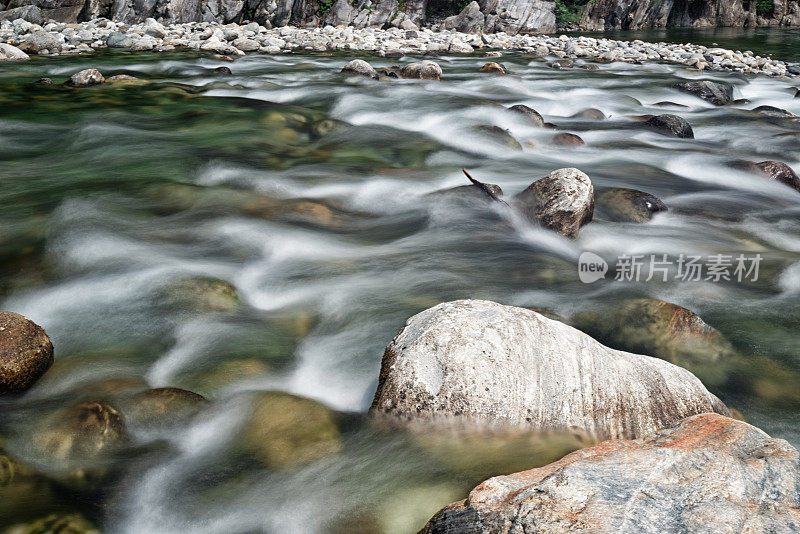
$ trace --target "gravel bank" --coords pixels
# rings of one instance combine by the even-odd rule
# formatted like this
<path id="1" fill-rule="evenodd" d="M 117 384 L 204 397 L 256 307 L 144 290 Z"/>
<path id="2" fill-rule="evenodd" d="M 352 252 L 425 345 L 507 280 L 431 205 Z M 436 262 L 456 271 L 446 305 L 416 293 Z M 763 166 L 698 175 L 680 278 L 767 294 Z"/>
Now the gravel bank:
<path id="1" fill-rule="evenodd" d="M 749 51 L 736 51 L 690 44 L 652 43 L 640 41 L 621 41 L 586 37 L 511 35 L 500 33 L 482 35 L 462 33 L 455 31 L 433 31 L 427 28 L 419 29 L 410 24 L 403 28 L 377 29 L 327 26 L 309 29 L 288 26 L 270 29 L 256 23 L 219 25 L 214 23 L 190 23 L 165 26 L 151 18 L 139 25 L 125 25 L 104 19 L 77 24 L 47 23 L 43 27 L 21 19 L 0 23 L 0 41 L 17 47 L 27 54 L 52 55 L 90 54 L 96 50 L 109 47 L 142 51 L 167 51 L 181 48 L 203 50 L 233 57 L 250 53 L 265 53 L 274 54 L 295 51 L 362 51 L 388 57 L 427 53 L 454 54 L 486 53 L 495 56 L 499 50 L 517 51 L 542 57 L 595 60 L 601 62 L 633 62 L 660 61 L 686 65 L 697 69 L 765 74 L 771 76 L 796 76 L 800 71 L 797 67 L 782 61 L 755 55 Z"/>

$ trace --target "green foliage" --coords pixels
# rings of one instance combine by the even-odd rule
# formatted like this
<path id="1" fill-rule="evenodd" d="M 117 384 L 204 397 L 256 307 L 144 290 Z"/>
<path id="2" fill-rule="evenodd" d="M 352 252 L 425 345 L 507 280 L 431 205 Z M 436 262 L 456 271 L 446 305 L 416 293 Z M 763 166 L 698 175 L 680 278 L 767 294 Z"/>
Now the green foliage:
<path id="1" fill-rule="evenodd" d="M 336 0 L 316 0 L 319 6 L 319 10 L 320 17 L 324 19 L 330 11 L 335 1 Z"/>
<path id="2" fill-rule="evenodd" d="M 773 11 L 773 0 L 757 0 L 755 6 L 757 15 L 761 16 L 765 16 L 770 15 Z"/>
<path id="3" fill-rule="evenodd" d="M 470 0 L 429 0 L 426 7 L 426 18 L 441 17 L 445 17 L 458 14 L 472 1 Z"/>
<path id="4" fill-rule="evenodd" d="M 579 23 L 585 4 L 590 3 L 586 0 L 555 0 L 555 5 L 554 12 L 557 22 L 562 23 Z"/>

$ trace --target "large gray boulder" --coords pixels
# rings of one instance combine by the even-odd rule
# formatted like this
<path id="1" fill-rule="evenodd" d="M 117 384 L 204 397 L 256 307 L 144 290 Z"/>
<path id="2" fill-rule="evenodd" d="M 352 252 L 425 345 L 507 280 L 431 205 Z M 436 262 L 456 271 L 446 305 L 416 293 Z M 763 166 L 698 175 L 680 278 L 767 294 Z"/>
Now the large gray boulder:
<path id="1" fill-rule="evenodd" d="M 549 33 L 557 30 L 554 11 L 554 2 L 539 0 L 482 0 L 480 4 L 485 17 L 484 33 L 506 32 L 512 34 Z"/>
<path id="2" fill-rule="evenodd" d="M 593 184 L 586 174 L 575 168 L 564 168 L 552 172 L 547 176 L 536 181 L 514 197 L 513 205 L 523 213 L 527 218 L 563 235 L 572 238 L 577 236 L 579 228 L 591 221 L 594 210 L 594 195 Z"/>
<path id="3" fill-rule="evenodd" d="M 52 52 L 57 52 L 61 50 L 61 46 L 64 42 L 63 36 L 43 30 L 33 31 L 26 39 L 26 42 L 30 44 L 37 53 L 42 50 L 48 50 Z"/>
<path id="4" fill-rule="evenodd" d="M 0 43 L 0 61 L 17 61 L 28 60 L 29 56 L 24 52 L 18 48 L 12 45 L 5 43 Z"/>
<path id="5" fill-rule="evenodd" d="M 461 300 L 438 305 L 413 316 L 387 347 L 382 362 L 379 383 L 370 411 L 376 423 L 421 432 L 580 432 L 596 439 L 628 439 L 640 437 L 692 415 L 708 412 L 729 413 L 725 405 L 709 392 L 696 377 L 684 369 L 656 358 L 610 349 L 578 330 L 529 310 L 481 300 Z"/>
<path id="6" fill-rule="evenodd" d="M 570 532 L 659 534 L 688 532 L 701 534 L 784 533 L 800 531 L 800 480 L 798 451 L 784 440 L 772 438 L 756 427 L 716 414 L 707 413 L 687 418 L 675 426 L 663 429 L 645 439 L 630 441 L 609 441 L 574 452 L 547 466 L 487 480 L 472 490 L 468 498 L 444 508 L 431 519 L 420 534 L 439 534 L 459 532 L 495 534 L 531 532 L 542 533 Z"/>
<path id="7" fill-rule="evenodd" d="M 733 86 L 726 83 L 714 82 L 706 80 L 700 81 L 692 81 L 675 84 L 672 87 L 680 91 L 691 94 L 716 105 L 724 105 L 733 102 Z"/>
<path id="8" fill-rule="evenodd" d="M 483 29 L 485 22 L 484 14 L 481 12 L 479 3 L 473 0 L 457 15 L 446 18 L 443 24 L 445 30 L 456 30 L 463 33 L 474 33 Z"/>
<path id="9" fill-rule="evenodd" d="M 18 19 L 22 19 L 33 24 L 43 24 L 44 20 L 41 9 L 35 5 L 27 5 L 3 11 L 0 11 L 0 20 L 8 20 L 12 21 Z"/>

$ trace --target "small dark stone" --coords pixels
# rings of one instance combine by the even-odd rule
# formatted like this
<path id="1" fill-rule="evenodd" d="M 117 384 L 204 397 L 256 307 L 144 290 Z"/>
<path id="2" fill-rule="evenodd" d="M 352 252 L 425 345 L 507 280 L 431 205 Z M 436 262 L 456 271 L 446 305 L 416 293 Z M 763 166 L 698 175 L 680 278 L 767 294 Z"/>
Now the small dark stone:
<path id="1" fill-rule="evenodd" d="M 664 135 L 681 138 L 685 138 L 694 139 L 693 130 L 687 121 L 682 118 L 675 115 L 667 114 L 653 116 L 645 122 L 646 126 L 655 131 Z"/>
<path id="2" fill-rule="evenodd" d="M 497 141 L 515 150 L 522 150 L 522 146 L 518 141 L 508 130 L 492 125 L 480 125 L 473 128 L 477 131 L 487 135 Z"/>
<path id="3" fill-rule="evenodd" d="M 602 120 L 607 119 L 603 112 L 597 109 L 593 108 L 589 108 L 581 111 L 571 116 L 571 118 L 575 118 L 597 120 Z"/>
<path id="4" fill-rule="evenodd" d="M 787 72 L 794 75 L 800 75 L 800 63 L 795 63 L 791 64 L 786 64 Z"/>
<path id="5" fill-rule="evenodd" d="M 213 69 L 212 68 L 212 73 L 219 76 L 223 76 L 232 75 L 232 72 L 230 68 L 226 66 L 221 66 Z"/>
<path id="6" fill-rule="evenodd" d="M 716 105 L 724 105 L 732 103 L 733 99 L 733 86 L 726 83 L 715 82 L 704 80 L 702 81 L 693 81 L 675 84 L 672 87 L 683 92 L 691 94 Z"/>
<path id="7" fill-rule="evenodd" d="M 35 83 L 37 84 L 48 85 L 52 85 L 53 83 L 52 79 L 46 77 L 38 79 Z"/>
<path id="8" fill-rule="evenodd" d="M 566 69 L 574 67 L 574 61 L 570 59 L 558 59 L 560 60 L 555 60 L 550 63 L 549 66 L 556 69 Z"/>
<path id="9" fill-rule="evenodd" d="M 668 101 L 663 101 L 653 104 L 653 106 L 664 107 L 665 107 L 688 108 L 689 106 Z"/>
<path id="10" fill-rule="evenodd" d="M 537 126 L 542 127 L 544 123 L 542 116 L 535 110 L 525 105 L 521 104 L 517 104 L 508 108 L 509 111 L 526 116 L 530 121 Z"/>
<path id="11" fill-rule="evenodd" d="M 583 64 L 578 67 L 578 68 L 590 71 L 598 71 L 599 69 L 598 65 L 592 64 Z"/>
<path id="12" fill-rule="evenodd" d="M 596 193 L 596 201 L 598 209 L 612 221 L 623 222 L 636 222 L 641 223 L 649 221 L 655 213 L 668 210 L 667 206 L 659 199 L 651 194 L 633 189 L 623 188 L 610 188 Z"/>
<path id="13" fill-rule="evenodd" d="M 563 132 L 554 136 L 551 140 L 553 144 L 564 146 L 578 146 L 586 144 L 581 137 L 571 133 Z"/>
<path id="14" fill-rule="evenodd" d="M 756 107 L 752 110 L 768 116 L 781 117 L 796 117 L 796 115 L 790 111 L 772 106 L 764 105 Z"/>
<path id="15" fill-rule="evenodd" d="M 742 161 L 736 161 L 731 164 L 732 167 L 749 172 L 754 174 L 758 174 L 787 185 L 800 192 L 800 179 L 793 169 L 785 163 L 777 161 L 764 161 L 760 162 Z"/>

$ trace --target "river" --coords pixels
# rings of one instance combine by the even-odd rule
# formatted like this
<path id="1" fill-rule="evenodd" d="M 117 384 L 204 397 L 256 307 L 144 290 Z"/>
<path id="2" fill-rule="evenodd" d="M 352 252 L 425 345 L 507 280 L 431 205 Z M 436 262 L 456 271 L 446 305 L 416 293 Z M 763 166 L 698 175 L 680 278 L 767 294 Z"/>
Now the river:
<path id="1" fill-rule="evenodd" d="M 628 295 L 655 298 L 686 306 L 721 331 L 754 366 L 774 365 L 789 390 L 799 389 L 800 194 L 783 185 L 730 169 L 731 160 L 780 160 L 800 171 L 800 120 L 751 111 L 762 104 L 800 113 L 795 81 L 697 72 L 666 64 L 603 64 L 598 71 L 549 68 L 543 61 L 515 54 L 502 58 L 512 74 L 504 77 L 477 72 L 485 57 L 442 57 L 443 81 L 347 79 L 338 73 L 348 57 L 327 55 L 246 56 L 232 63 L 187 53 L 157 54 L 104 53 L 89 57 L 40 58 L 0 67 L 0 308 L 22 313 L 44 327 L 55 345 L 56 365 L 24 396 L 0 399 L 0 431 L 8 450 L 24 458 L 31 454 L 25 438 L 44 413 L 96 393 L 103 382 L 184 387 L 211 400 L 202 417 L 167 433 L 135 433 L 135 445 L 118 461 L 119 474 L 99 505 L 94 496 L 77 499 L 106 532 L 135 533 L 362 532 L 415 532 L 436 509 L 459 498 L 492 470 L 485 458 L 465 469 L 396 437 L 375 434 L 363 421 L 377 383 L 383 349 L 410 316 L 442 301 L 473 297 L 547 310 L 565 317 Z M 428 194 L 465 183 L 462 166 L 482 181 L 500 185 L 509 196 L 557 168 L 580 167 L 597 187 L 631 187 L 656 195 L 670 207 L 646 225 L 595 220 L 573 241 L 516 220 L 497 223 L 503 216 L 484 206 L 465 206 Z M 301 468 L 273 471 L 246 465 L 231 450 L 250 394 L 266 390 L 286 391 L 321 401 L 347 419 L 342 453 Z M 607 258 L 628 254 L 761 254 L 759 281 L 599 281 L 589 286 L 578 279 L 576 259 L 586 249 Z M 729 386 L 709 388 L 767 433 L 800 444 L 800 421 L 795 403 L 777 391 L 758 397 Z M 166 297 L 180 280 L 216 278 L 234 286 L 240 303 L 197 310 Z M 669 87 L 688 78 L 728 81 L 751 103 L 717 107 Z M 76 89 L 32 83 L 45 75 L 57 83 L 88 66 L 149 80 L 149 84 Z M 553 130 L 532 127 L 500 107 L 523 103 L 539 111 L 547 121 L 584 138 L 585 147 L 552 146 Z M 693 126 L 695 140 L 669 138 L 639 128 L 641 115 L 677 112 Z M 786 51 L 791 43 L 761 42 L 755 30 L 739 41 L 757 53 Z M 521 152 L 474 127 L 499 125 L 523 143 Z M 551 452 L 516 457 L 518 469 L 553 460 Z M 607 119 L 571 117 L 586 108 L 601 109 Z M 725 46 L 724 32 L 710 32 L 706 38 Z M 214 379 L 225 363 L 235 379 Z M 376 68 L 407 60 L 371 59 Z M 217 77 L 211 69 L 225 65 L 233 75 Z M 664 100 L 686 107 L 654 106 Z"/>

